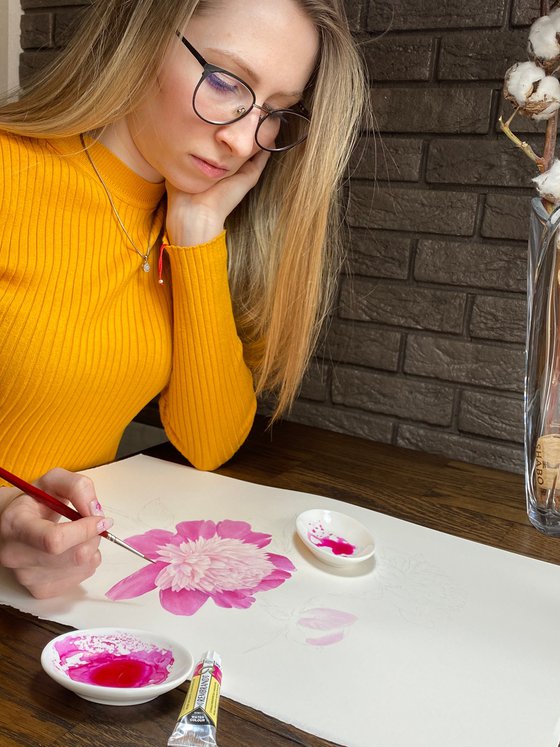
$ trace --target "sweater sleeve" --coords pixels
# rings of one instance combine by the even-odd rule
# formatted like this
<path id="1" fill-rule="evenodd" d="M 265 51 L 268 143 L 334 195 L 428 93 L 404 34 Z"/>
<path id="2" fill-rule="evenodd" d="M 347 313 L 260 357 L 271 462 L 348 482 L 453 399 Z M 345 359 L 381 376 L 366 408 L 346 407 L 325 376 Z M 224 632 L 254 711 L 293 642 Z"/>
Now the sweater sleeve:
<path id="1" fill-rule="evenodd" d="M 227 248 L 224 232 L 207 244 L 191 247 L 168 246 L 172 280 L 173 304 L 173 354 L 170 381 L 160 396 L 160 413 L 168 438 L 195 467 L 210 471 L 228 460 L 244 442 L 252 425 L 256 409 L 256 400 L 251 373 L 244 361 L 242 344 L 237 334 L 233 313 L 227 273 Z"/>

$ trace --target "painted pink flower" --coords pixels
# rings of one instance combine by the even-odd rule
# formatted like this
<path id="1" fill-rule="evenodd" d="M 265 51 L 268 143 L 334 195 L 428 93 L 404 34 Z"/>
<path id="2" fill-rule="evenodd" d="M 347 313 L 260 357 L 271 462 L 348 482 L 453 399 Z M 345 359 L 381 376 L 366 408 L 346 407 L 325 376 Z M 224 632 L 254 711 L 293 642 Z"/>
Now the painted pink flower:
<path id="1" fill-rule="evenodd" d="M 331 645 L 340 642 L 343 638 L 347 628 L 353 624 L 358 619 L 355 615 L 343 611 L 327 608 L 313 608 L 307 610 L 298 618 L 297 623 L 299 627 L 304 629 L 305 643 L 312 645 L 321 646 Z M 312 636 L 309 631 L 316 631 Z"/>
<path id="2" fill-rule="evenodd" d="M 275 588 L 287 580 L 296 569 L 289 558 L 262 550 L 271 542 L 271 535 L 252 531 L 250 524 L 242 521 L 224 520 L 217 523 L 202 520 L 182 522 L 176 525 L 176 533 L 157 529 L 126 539 L 127 543 L 154 561 L 114 585 L 105 595 L 113 601 L 137 597 L 155 589 L 159 590 L 160 602 L 165 609 L 177 615 L 194 615 L 211 596 L 217 606 L 229 608 L 249 608 L 255 601 L 254 593 Z"/>

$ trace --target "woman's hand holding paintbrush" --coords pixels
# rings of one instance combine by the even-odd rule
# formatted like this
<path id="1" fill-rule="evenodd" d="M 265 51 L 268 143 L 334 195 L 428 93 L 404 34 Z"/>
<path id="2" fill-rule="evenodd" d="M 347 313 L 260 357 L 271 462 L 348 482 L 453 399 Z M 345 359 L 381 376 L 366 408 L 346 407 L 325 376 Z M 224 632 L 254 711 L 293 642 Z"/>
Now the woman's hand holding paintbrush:
<path id="1" fill-rule="evenodd" d="M 18 581 L 36 597 L 43 598 L 59 595 L 76 586 L 94 573 L 101 560 L 99 545 L 101 535 L 113 538 L 107 530 L 113 525 L 112 520 L 105 517 L 98 501 L 92 481 L 88 477 L 60 469 L 54 469 L 45 474 L 33 486 L 2 470 L 0 474 L 11 485 L 18 481 L 17 487 L 24 492 L 18 495 L 10 488 L 0 488 L 0 563 L 12 569 Z M 52 510 L 74 520 L 57 524 L 52 518 Z M 77 511 L 66 504 L 61 499 L 69 499 Z M 33 491 L 37 497 L 30 497 Z"/>

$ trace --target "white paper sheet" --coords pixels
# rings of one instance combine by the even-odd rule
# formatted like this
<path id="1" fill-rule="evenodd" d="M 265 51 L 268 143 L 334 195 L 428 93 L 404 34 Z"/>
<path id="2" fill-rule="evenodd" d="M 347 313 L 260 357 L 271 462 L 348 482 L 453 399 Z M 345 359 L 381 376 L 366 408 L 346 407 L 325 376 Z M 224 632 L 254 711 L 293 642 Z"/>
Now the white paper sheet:
<path id="1" fill-rule="evenodd" d="M 224 671 L 223 694 L 314 734 L 351 747 L 558 747 L 560 707 L 560 567 L 463 540 L 324 497 L 252 484 L 140 456 L 90 471 L 107 514 L 115 519 L 114 533 L 122 539 L 155 528 L 173 531 L 180 520 L 247 520 L 255 531 L 273 534 L 268 551 L 289 557 L 298 570 L 278 588 L 258 594 L 250 609 L 221 609 L 210 599 L 194 616 L 177 616 L 161 608 L 156 591 L 127 601 L 112 602 L 104 594 L 118 580 L 142 567 L 143 561 L 109 542 L 102 543 L 104 561 L 97 574 L 72 595 L 54 600 L 34 600 L 19 589 L 5 570 L 0 576 L 0 602 L 41 617 L 79 628 L 114 625 L 160 630 L 178 639 L 196 656 L 210 648 L 222 653 Z M 376 560 L 350 574 L 317 563 L 294 536 L 295 516 L 308 508 L 326 508 L 347 513 L 367 525 L 376 540 Z M 336 620 L 336 614 L 323 610 L 343 612 L 352 623 L 325 625 L 325 620 Z"/>

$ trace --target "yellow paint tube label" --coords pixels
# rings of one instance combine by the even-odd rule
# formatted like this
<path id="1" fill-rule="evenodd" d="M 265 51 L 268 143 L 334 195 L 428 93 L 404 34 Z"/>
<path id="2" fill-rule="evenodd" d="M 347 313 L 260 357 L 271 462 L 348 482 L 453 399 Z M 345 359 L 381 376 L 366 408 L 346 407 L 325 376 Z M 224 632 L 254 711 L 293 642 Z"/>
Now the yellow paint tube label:
<path id="1" fill-rule="evenodd" d="M 175 747 L 203 745 L 207 747 L 217 746 L 216 739 L 216 731 L 222 674 L 220 656 L 215 652 L 207 652 L 199 661 L 195 670 L 182 708 L 174 730 L 168 742 L 168 747 Z"/>

